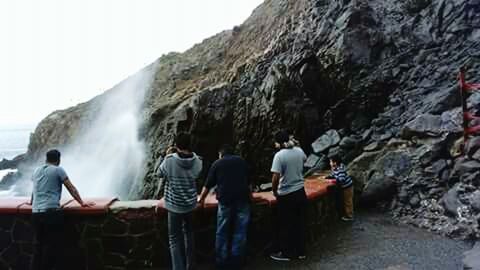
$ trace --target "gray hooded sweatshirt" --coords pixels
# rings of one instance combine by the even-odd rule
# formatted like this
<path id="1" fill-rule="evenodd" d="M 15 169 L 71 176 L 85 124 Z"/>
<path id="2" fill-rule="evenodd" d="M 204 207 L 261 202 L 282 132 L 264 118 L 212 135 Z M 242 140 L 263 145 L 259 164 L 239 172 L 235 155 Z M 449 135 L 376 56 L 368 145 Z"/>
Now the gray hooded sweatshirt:
<path id="1" fill-rule="evenodd" d="M 200 175 L 202 168 L 202 161 L 194 152 L 192 156 L 180 156 L 177 152 L 166 156 L 159 168 L 158 173 L 160 177 L 164 177 L 165 185 L 165 206 L 168 211 L 179 213 L 186 213 L 195 209 L 197 202 L 197 192 L 196 181 Z"/>

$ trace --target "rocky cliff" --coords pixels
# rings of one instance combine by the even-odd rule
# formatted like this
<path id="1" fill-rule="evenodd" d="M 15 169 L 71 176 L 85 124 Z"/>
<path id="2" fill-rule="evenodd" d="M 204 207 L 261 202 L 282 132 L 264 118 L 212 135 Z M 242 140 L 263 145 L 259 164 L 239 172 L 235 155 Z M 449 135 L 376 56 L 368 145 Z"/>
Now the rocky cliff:
<path id="1" fill-rule="evenodd" d="M 355 177 L 357 189 L 363 191 L 362 200 L 369 203 L 388 202 L 387 207 L 402 220 L 453 236 L 464 237 L 479 237 L 480 197 L 477 189 L 480 184 L 478 143 L 469 147 L 470 157 L 459 156 L 456 149 L 461 133 L 460 98 L 456 77 L 460 66 L 468 66 L 467 80 L 480 80 L 480 16 L 466 15 L 467 0 L 266 0 L 243 24 L 203 41 L 184 53 L 171 53 L 160 58 L 148 68 L 154 68 L 154 78 L 145 98 L 142 114 L 144 125 L 139 131 L 148 146 L 148 164 L 139 198 L 154 197 L 158 179 L 153 175 L 154 165 L 176 131 L 188 131 L 194 135 L 194 149 L 208 161 L 213 161 L 220 144 L 232 143 L 250 163 L 258 183 L 268 181 L 272 150 L 272 133 L 281 128 L 287 128 L 300 140 L 305 151 L 311 154 L 308 167 L 322 167 L 328 154 L 341 153 L 350 164 L 350 172 Z M 40 123 L 31 139 L 28 156 L 34 159 L 47 147 L 72 142 L 80 128 L 93 119 L 107 93 L 93 100 L 64 111 L 55 112 Z M 473 108 L 480 103 L 480 95 L 472 95 L 468 102 Z"/>

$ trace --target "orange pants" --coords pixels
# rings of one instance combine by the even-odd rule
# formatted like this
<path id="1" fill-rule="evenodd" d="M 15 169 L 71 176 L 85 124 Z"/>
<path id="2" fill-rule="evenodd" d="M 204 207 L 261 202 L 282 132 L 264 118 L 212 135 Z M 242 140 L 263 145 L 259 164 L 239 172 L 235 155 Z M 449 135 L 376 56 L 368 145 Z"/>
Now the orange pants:
<path id="1" fill-rule="evenodd" d="M 353 202 L 354 190 L 353 186 L 352 186 L 345 189 L 343 189 L 343 196 L 344 208 L 344 212 L 346 217 L 353 218 L 354 210 Z"/>

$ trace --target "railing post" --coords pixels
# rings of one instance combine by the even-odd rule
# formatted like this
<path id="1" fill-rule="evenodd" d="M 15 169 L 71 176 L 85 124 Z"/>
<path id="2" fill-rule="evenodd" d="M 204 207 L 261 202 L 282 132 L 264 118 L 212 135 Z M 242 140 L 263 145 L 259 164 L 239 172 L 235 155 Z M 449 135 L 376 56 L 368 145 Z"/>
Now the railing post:
<path id="1" fill-rule="evenodd" d="M 463 123 L 463 131 L 464 141 L 461 147 L 461 151 L 463 156 L 465 153 L 465 149 L 467 142 L 468 138 L 468 134 L 469 120 L 466 115 L 468 111 L 467 104 L 467 95 L 465 92 L 465 80 L 464 67 L 460 67 L 459 80 L 459 86 L 461 98 L 462 107 Z"/>

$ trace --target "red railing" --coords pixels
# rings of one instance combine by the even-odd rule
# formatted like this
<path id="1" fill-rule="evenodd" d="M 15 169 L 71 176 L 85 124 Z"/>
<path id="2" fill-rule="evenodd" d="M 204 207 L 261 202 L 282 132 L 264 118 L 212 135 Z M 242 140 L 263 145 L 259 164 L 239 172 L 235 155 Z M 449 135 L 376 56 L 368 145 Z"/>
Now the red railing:
<path id="1" fill-rule="evenodd" d="M 65 199 L 61 201 L 62 208 L 66 214 L 83 215 L 97 215 L 106 214 L 108 211 L 110 206 L 118 200 L 115 198 L 91 198 L 87 200 L 95 202 L 95 206 L 87 208 L 82 208 L 77 202 L 72 199 Z M 27 202 L 31 199 L 26 197 L 13 197 L 11 198 L 0 198 L 0 214 L 29 214 L 33 211 L 31 207 Z M 319 175 L 315 175 L 305 179 L 305 191 L 309 200 L 316 200 L 327 194 L 329 186 L 336 185 L 322 180 L 326 174 L 324 173 Z M 253 194 L 253 202 L 259 204 L 265 204 L 269 206 L 272 206 L 276 204 L 276 199 L 271 192 L 258 192 Z M 207 210 L 216 208 L 218 203 L 214 194 L 209 194 L 205 202 L 204 209 Z M 157 213 L 165 213 L 166 211 L 163 199 L 158 201 L 157 202 Z"/>
<path id="2" fill-rule="evenodd" d="M 480 90 L 480 84 L 473 84 L 465 82 L 465 72 L 463 68 L 459 71 L 459 86 L 461 97 L 463 116 L 464 144 L 463 142 L 462 152 L 464 153 L 465 147 L 470 135 L 476 134 L 480 133 L 480 124 L 474 125 L 476 126 L 471 126 L 471 121 L 480 120 L 480 116 L 475 115 L 470 112 L 467 104 L 467 100 L 473 91 L 477 91 Z"/>

